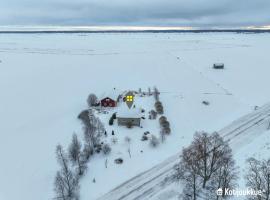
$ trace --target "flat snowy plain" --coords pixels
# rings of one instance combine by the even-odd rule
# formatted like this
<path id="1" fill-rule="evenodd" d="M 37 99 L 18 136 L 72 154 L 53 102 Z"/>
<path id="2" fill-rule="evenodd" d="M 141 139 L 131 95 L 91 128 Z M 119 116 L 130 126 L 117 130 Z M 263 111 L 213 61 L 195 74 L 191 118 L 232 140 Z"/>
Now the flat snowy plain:
<path id="1" fill-rule="evenodd" d="M 67 147 L 74 131 L 82 136 L 81 124 L 76 118 L 79 112 L 86 107 L 86 99 L 89 93 L 95 93 L 99 95 L 105 92 L 109 93 L 115 87 L 120 90 L 136 89 L 141 88 L 145 90 L 149 87 L 157 86 L 161 92 L 161 99 L 165 108 L 165 114 L 172 125 L 172 133 L 163 145 L 153 149 L 142 143 L 143 155 L 139 151 L 141 142 L 137 142 L 130 160 L 122 140 L 108 158 L 111 163 L 105 170 L 103 156 L 96 156 L 90 161 L 87 175 L 81 180 L 81 200 L 93 200 L 101 196 L 125 181 L 159 163 L 177 152 L 181 151 L 182 147 L 189 144 L 195 131 L 203 130 L 211 132 L 219 130 L 241 116 L 252 111 L 255 106 L 260 106 L 269 102 L 270 97 L 269 88 L 270 58 L 268 54 L 270 50 L 270 34 L 204 33 L 196 34 L 135 33 L 117 34 L 110 34 L 0 34 L 0 114 L 1 125 L 0 130 L 0 200 L 46 200 L 54 198 L 53 187 L 54 176 L 58 167 L 55 157 L 55 146 L 60 143 Z M 257 138 L 253 146 L 249 141 L 248 146 L 243 145 L 243 150 L 238 151 L 235 158 L 239 160 L 238 165 L 244 167 L 244 159 L 250 155 L 261 156 L 260 152 L 265 155 L 270 155 L 269 145 L 270 139 L 263 134 L 261 139 Z M 113 159 L 120 155 L 124 157 L 126 162 L 120 166 L 113 165 Z M 225 70 L 213 70 L 212 65 L 216 62 L 225 62 Z M 210 105 L 206 106 L 200 103 L 204 100 L 210 101 Z M 91 182 L 94 177 L 97 183 Z"/>

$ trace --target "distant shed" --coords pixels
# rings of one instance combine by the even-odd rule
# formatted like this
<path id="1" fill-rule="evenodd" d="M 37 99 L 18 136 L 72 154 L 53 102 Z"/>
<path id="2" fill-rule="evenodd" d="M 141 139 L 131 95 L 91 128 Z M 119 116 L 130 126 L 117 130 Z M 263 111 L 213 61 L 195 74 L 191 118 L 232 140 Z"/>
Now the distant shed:
<path id="1" fill-rule="evenodd" d="M 224 69 L 224 63 L 214 63 L 213 66 L 214 69 Z"/>

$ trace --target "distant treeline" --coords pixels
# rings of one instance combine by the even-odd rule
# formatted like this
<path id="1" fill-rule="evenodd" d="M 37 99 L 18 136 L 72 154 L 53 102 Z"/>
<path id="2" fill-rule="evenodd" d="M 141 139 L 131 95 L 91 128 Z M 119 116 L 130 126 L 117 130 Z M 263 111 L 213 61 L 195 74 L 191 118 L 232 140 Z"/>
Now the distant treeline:
<path id="1" fill-rule="evenodd" d="M 51 33 L 97 33 L 213 33 L 221 33 L 225 32 L 234 33 L 270 33 L 270 30 L 252 29 L 254 30 L 244 29 L 224 29 L 220 30 L 214 29 L 207 29 L 205 30 L 123 30 L 118 30 L 98 31 L 94 31 L 74 30 L 69 30 L 57 31 L 53 30 L 43 31 L 0 31 L 0 34 L 33 34 L 37 33 L 38 34 L 42 33 L 46 34 Z"/>

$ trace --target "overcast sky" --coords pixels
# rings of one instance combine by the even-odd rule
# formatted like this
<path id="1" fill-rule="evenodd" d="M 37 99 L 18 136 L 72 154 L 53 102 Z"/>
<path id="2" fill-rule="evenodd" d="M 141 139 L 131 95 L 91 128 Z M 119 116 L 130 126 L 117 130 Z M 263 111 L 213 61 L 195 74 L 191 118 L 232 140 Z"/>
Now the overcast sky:
<path id="1" fill-rule="evenodd" d="M 0 0 L 0 25 L 103 25 L 116 25 L 147 26 L 187 26 L 206 27 L 225 26 L 234 27 L 256 25 L 254 26 L 270 25 L 270 0 Z"/>

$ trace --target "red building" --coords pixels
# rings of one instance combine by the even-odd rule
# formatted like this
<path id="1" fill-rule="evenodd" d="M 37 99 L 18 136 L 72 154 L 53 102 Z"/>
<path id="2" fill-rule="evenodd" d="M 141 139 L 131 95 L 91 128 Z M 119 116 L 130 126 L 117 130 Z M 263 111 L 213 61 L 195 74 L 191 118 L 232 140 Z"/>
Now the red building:
<path id="1" fill-rule="evenodd" d="M 104 98 L 100 101 L 101 106 L 106 107 L 116 107 L 117 103 L 116 101 L 108 97 Z"/>

